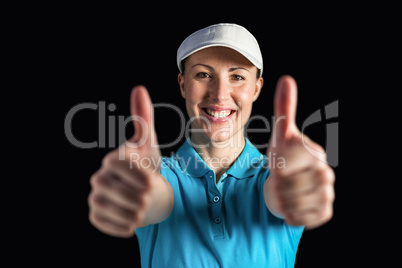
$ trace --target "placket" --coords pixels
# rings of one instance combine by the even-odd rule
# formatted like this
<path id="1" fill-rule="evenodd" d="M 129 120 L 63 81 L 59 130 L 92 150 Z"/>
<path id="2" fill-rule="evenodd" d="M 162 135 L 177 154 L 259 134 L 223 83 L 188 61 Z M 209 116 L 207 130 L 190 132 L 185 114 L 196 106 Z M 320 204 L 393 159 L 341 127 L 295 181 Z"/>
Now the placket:
<path id="1" fill-rule="evenodd" d="M 215 172 L 211 170 L 206 174 L 206 178 L 208 187 L 208 198 L 210 221 L 212 226 L 213 234 L 213 239 L 220 239 L 225 238 L 225 229 L 223 208 L 222 187 L 219 190 L 216 183 L 216 177 Z M 221 186 L 222 184 L 222 182 L 219 182 Z"/>

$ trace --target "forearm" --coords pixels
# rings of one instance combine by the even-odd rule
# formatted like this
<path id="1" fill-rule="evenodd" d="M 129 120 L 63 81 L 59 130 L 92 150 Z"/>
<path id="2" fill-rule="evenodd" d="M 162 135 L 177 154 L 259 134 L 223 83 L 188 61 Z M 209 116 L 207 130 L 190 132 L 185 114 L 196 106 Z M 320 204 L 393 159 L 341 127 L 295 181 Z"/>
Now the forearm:
<path id="1" fill-rule="evenodd" d="M 275 216 L 282 219 L 285 217 L 280 213 L 278 199 L 274 190 L 274 186 L 272 180 L 272 176 L 269 176 L 266 180 L 264 184 L 264 197 L 265 203 L 269 211 Z"/>
<path id="2" fill-rule="evenodd" d="M 155 224 L 161 222 L 167 218 L 170 214 L 173 208 L 174 202 L 174 197 L 172 188 L 168 181 L 159 173 L 155 173 L 155 178 L 152 179 L 152 186 L 148 195 L 147 206 L 143 220 L 139 223 L 137 227 L 143 227 L 151 224 Z"/>

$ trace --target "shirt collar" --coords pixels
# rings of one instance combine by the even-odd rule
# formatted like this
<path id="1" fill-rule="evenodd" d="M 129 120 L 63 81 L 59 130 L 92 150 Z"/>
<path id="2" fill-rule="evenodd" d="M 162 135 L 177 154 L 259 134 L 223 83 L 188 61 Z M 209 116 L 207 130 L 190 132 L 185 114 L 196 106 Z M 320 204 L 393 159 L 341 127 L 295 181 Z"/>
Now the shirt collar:
<path id="1" fill-rule="evenodd" d="M 245 137 L 246 144 L 242 152 L 236 161 L 231 166 L 226 173 L 232 176 L 237 179 L 244 179 L 253 176 L 260 167 L 262 163 L 265 158 L 253 144 Z M 211 170 L 201 157 L 191 145 L 190 136 L 179 149 L 176 154 L 177 157 L 183 172 L 193 177 L 202 177 Z"/>

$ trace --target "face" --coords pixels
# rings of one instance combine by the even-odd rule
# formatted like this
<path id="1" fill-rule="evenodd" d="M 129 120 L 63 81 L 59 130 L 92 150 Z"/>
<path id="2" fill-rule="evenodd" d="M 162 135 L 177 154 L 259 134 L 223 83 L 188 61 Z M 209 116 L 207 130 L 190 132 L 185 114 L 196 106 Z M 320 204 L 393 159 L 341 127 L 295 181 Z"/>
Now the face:
<path id="1" fill-rule="evenodd" d="M 178 79 L 180 85 L 181 93 L 186 103 L 186 108 L 190 119 L 192 131 L 191 135 L 193 140 L 208 143 L 211 141 L 216 142 L 224 142 L 235 138 L 244 139 L 244 127 L 250 116 L 253 102 L 257 99 L 263 84 L 263 79 L 256 77 L 257 73 L 257 69 L 252 63 L 239 53 L 229 48 L 221 47 L 210 47 L 199 51 L 188 57 L 185 62 L 185 75 L 179 74 Z"/>

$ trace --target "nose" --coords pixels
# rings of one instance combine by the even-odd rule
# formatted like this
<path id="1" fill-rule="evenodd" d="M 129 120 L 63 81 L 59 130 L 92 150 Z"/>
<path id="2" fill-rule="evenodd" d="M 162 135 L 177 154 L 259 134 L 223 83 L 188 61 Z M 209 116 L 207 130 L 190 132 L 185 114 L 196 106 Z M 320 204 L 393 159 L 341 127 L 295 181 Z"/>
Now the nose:
<path id="1" fill-rule="evenodd" d="M 215 100 L 219 102 L 222 102 L 230 98 L 230 91 L 231 93 L 230 85 L 223 79 L 219 78 L 215 78 L 215 80 L 212 84 L 210 90 L 210 98 Z"/>

